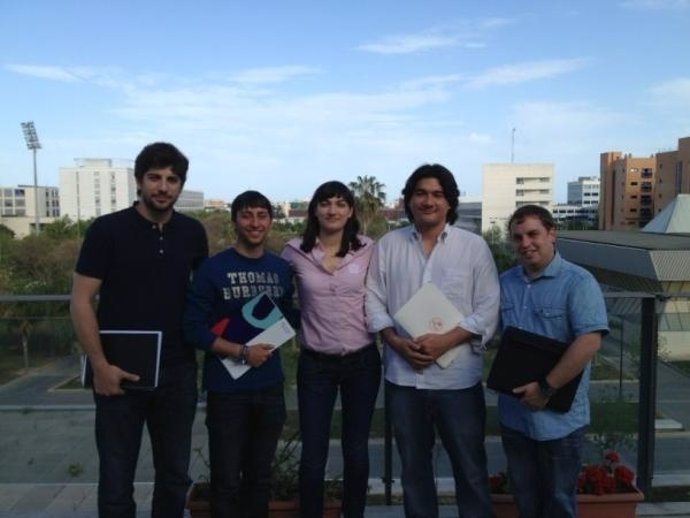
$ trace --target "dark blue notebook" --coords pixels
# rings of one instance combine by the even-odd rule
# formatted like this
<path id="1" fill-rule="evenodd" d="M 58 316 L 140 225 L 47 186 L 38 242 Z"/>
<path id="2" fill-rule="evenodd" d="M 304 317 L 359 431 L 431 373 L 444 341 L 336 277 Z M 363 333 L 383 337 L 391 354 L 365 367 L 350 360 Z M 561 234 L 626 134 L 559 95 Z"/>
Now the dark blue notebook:
<path id="1" fill-rule="evenodd" d="M 109 363 L 116 365 L 123 370 L 140 376 L 139 382 L 122 381 L 122 388 L 137 390 L 153 390 L 158 386 L 162 337 L 162 331 L 118 330 L 100 330 L 100 337 L 104 354 Z M 88 388 L 93 387 L 93 372 L 88 358 L 83 355 L 81 379 L 83 387 Z"/>
<path id="2" fill-rule="evenodd" d="M 544 378 L 558 362 L 570 344 L 517 328 L 510 326 L 503 331 L 501 342 L 487 379 L 487 388 L 515 397 L 519 397 L 511 391 L 516 387 Z M 582 371 L 578 376 L 562 387 L 548 401 L 546 408 L 558 412 L 566 412 L 570 409 L 582 376 Z"/>

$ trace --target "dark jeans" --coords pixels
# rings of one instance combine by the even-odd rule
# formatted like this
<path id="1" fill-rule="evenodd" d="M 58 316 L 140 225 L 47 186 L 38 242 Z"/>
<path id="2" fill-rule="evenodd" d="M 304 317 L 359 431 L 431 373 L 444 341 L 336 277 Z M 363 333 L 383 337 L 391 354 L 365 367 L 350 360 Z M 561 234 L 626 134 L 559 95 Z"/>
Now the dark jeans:
<path id="1" fill-rule="evenodd" d="M 209 437 L 209 450 L 211 473 L 211 517 L 216 518 L 264 518 L 268 516 L 268 504 L 270 496 L 271 465 L 286 417 L 286 411 L 282 384 L 266 390 L 243 393 L 208 392 L 206 421 Z"/>
<path id="2" fill-rule="evenodd" d="M 435 426 L 450 460 L 454 474 L 456 500 L 459 518 L 488 518 L 493 516 L 489 492 L 486 454 L 484 444 L 485 421 L 486 413 L 483 391 L 481 383 L 467 389 L 455 390 L 424 390 L 386 382 L 390 405 L 389 409 L 394 429 L 394 433 L 402 464 L 401 478 L 405 513 L 406 518 L 438 518 L 438 506 L 432 459 L 432 451 L 435 441 Z"/>
<path id="3" fill-rule="evenodd" d="M 364 514 L 369 474 L 369 461 L 368 440 L 373 412 L 381 378 L 381 359 L 375 344 L 346 356 L 330 356 L 303 350 L 300 354 L 297 373 L 299 411 L 302 448 L 300 463 L 300 506 L 302 518 L 320 518 L 323 512 L 324 484 L 325 468 L 328 455 L 331 421 L 337 394 L 340 390 L 342 410 L 342 433 L 341 442 L 344 467 L 343 480 L 344 487 L 343 502 L 343 514 L 345 518 L 361 518 Z"/>
<path id="4" fill-rule="evenodd" d="M 140 391 L 128 390 L 125 395 L 107 397 L 94 394 L 96 409 L 95 434 L 100 463 L 98 491 L 99 518 L 135 518 L 136 507 L 133 497 L 133 484 L 140 448 L 144 424 L 146 424 L 151 440 L 155 477 L 152 507 L 152 518 L 183 517 L 186 494 L 191 481 L 188 474 L 191 445 L 191 431 L 197 404 L 196 373 L 196 364 L 184 364 L 161 369 L 158 388 L 153 391 Z"/>
<path id="5" fill-rule="evenodd" d="M 577 478 L 581 465 L 581 458 L 584 436 L 584 427 L 561 439 L 544 441 L 537 441 L 507 427 L 502 427 L 502 440 L 508 463 L 508 470 L 513 494 L 519 509 L 521 518 L 575 518 L 577 514 L 576 499 L 576 490 Z"/>

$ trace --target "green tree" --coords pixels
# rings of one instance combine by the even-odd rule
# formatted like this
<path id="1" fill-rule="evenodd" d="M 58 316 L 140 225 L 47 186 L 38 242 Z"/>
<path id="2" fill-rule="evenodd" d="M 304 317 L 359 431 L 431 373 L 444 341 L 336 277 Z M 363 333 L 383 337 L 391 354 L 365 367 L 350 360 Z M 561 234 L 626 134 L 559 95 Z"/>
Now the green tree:
<path id="1" fill-rule="evenodd" d="M 60 240 L 64 239 L 77 238 L 84 235 L 85 230 L 94 219 L 73 221 L 68 216 L 64 216 L 48 224 L 41 226 L 42 233 L 55 240 Z"/>
<path id="2" fill-rule="evenodd" d="M 386 196 L 384 189 L 385 185 L 377 180 L 374 176 L 363 175 L 365 176 L 357 176 L 356 180 L 349 183 L 349 187 L 352 191 L 355 198 L 355 203 L 359 218 L 362 225 L 362 232 L 368 235 L 369 226 L 376 217 L 379 211 L 385 204 Z"/>
<path id="3" fill-rule="evenodd" d="M 514 258 L 509 246 L 504 239 L 502 230 L 496 225 L 492 225 L 489 229 L 482 234 L 482 236 L 487 243 L 493 256 L 499 274 L 514 265 Z"/>
<path id="4" fill-rule="evenodd" d="M 48 233 L 43 232 L 39 235 L 31 235 L 9 243 L 2 260 L 6 277 L 3 281 L 2 289 L 4 293 L 19 295 L 35 294 L 40 295 L 59 295 L 69 293 L 72 275 L 80 244 L 79 239 L 66 237 L 54 238 Z M 30 345 L 34 353 L 39 350 L 45 356 L 48 348 L 53 348 L 53 339 L 58 337 L 59 320 L 67 313 L 67 302 L 20 302 L 6 303 L 0 306 L 0 319 L 6 323 L 7 329 L 18 336 L 23 358 L 23 365 L 25 369 L 30 366 L 29 355 Z M 69 341 L 61 340 L 63 346 Z"/>

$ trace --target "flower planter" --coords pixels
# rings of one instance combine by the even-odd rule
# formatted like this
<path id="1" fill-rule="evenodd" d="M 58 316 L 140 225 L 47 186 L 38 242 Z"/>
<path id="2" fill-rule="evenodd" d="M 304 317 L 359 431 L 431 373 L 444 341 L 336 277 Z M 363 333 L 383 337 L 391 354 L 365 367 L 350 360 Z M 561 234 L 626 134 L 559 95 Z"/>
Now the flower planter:
<path id="1" fill-rule="evenodd" d="M 577 494 L 578 511 L 577 518 L 635 518 L 636 503 L 643 501 L 644 495 L 637 489 L 635 492 L 606 494 L 602 495 Z M 518 518 L 518 512 L 511 494 L 493 494 L 491 497 L 496 518 Z"/>
<path id="2" fill-rule="evenodd" d="M 210 505 L 208 498 L 208 483 L 195 483 L 192 487 L 188 495 L 187 502 L 187 507 L 192 518 L 211 518 Z M 299 507 L 298 503 L 295 499 L 294 501 L 273 501 L 269 502 L 269 518 L 299 518 Z M 331 500 L 324 503 L 324 509 L 323 518 L 340 518 L 342 503 L 338 500 Z"/>

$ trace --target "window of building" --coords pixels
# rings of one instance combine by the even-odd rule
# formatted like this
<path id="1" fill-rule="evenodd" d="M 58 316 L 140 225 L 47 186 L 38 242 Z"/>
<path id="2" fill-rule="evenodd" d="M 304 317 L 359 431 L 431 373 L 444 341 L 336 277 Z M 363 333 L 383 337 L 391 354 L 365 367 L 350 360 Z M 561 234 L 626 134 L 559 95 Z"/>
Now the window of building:
<path id="1" fill-rule="evenodd" d="M 630 185 L 633 186 L 637 186 L 638 184 L 638 182 L 631 182 Z"/>

